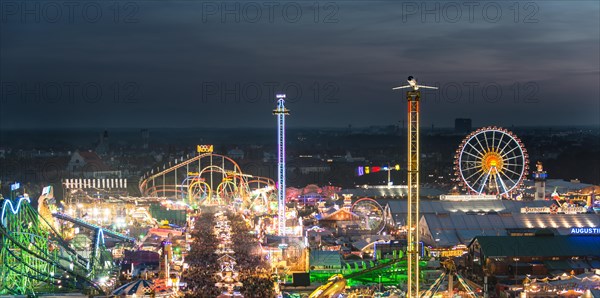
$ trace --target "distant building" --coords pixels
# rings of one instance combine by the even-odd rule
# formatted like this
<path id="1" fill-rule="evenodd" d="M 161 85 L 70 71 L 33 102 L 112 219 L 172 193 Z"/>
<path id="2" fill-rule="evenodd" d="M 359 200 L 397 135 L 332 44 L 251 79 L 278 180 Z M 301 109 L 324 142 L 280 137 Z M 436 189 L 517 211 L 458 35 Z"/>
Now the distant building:
<path id="1" fill-rule="evenodd" d="M 545 277 L 549 274 L 558 275 L 567 272 L 578 274 L 595 269 L 600 269 L 600 258 L 597 253 L 600 249 L 600 237 L 588 236 L 561 236 L 549 234 L 539 234 L 531 236 L 477 236 L 469 244 L 469 252 L 467 264 L 475 275 L 483 276 L 485 271 L 492 275 L 510 277 L 521 275 L 536 277 Z"/>
<path id="2" fill-rule="evenodd" d="M 102 155 L 107 154 L 109 150 L 109 140 L 108 131 L 105 130 L 104 132 L 100 134 L 100 136 L 98 144 L 95 151 L 98 153 L 96 154 Z"/>
<path id="3" fill-rule="evenodd" d="M 233 148 L 235 149 L 228 150 L 226 155 L 231 158 L 235 160 L 245 159 L 244 158 L 245 155 L 244 151 L 238 148 Z"/>
<path id="4" fill-rule="evenodd" d="M 345 152 L 347 153 L 342 157 L 335 158 L 334 160 L 338 162 L 363 162 L 367 159 L 364 157 L 353 157 L 349 150 Z"/>
<path id="5" fill-rule="evenodd" d="M 276 157 L 274 153 L 267 152 L 263 152 L 263 159 L 262 157 L 263 162 L 267 162 L 274 161 Z"/>
<path id="6" fill-rule="evenodd" d="M 67 166 L 67 172 L 71 173 L 84 178 L 121 178 L 121 172 L 113 170 L 103 162 L 99 155 L 92 151 L 75 151 L 71 156 Z"/>
<path id="7" fill-rule="evenodd" d="M 351 194 L 355 197 L 366 197 L 378 199 L 385 198 L 395 198 L 397 199 L 406 198 L 408 194 L 408 187 L 405 185 L 394 185 L 390 186 L 384 185 L 377 185 L 375 186 L 367 186 L 341 190 L 341 193 L 346 194 Z M 428 186 L 423 186 L 420 190 L 420 199 L 437 199 L 446 193 L 441 189 L 436 188 Z"/>
<path id="8" fill-rule="evenodd" d="M 424 244 L 439 248 L 452 247 L 461 244 L 466 245 L 478 236 L 506 236 L 541 229 L 550 229 L 558 235 L 570 235 L 572 227 L 600 227 L 600 218 L 597 214 L 589 213 L 580 213 L 585 210 L 574 210 L 569 215 L 567 210 L 552 213 L 551 207 L 556 204 L 552 201 L 541 200 L 533 201 L 490 200 L 457 201 L 420 200 L 420 236 Z M 396 226 L 405 225 L 408 204 L 406 200 L 388 199 L 390 200 L 379 200 L 380 204 L 389 208 L 384 208 L 386 217 L 393 219 Z"/>
<path id="9" fill-rule="evenodd" d="M 149 145 L 149 140 L 150 134 L 148 129 L 142 129 L 140 133 L 141 133 L 142 143 L 142 148 L 144 149 L 148 149 Z"/>
<path id="10" fill-rule="evenodd" d="M 297 170 L 303 175 L 315 173 L 324 173 L 330 171 L 330 166 L 327 162 L 317 159 L 302 159 L 296 161 L 296 166 L 290 166 L 287 168 L 291 171 Z"/>
<path id="11" fill-rule="evenodd" d="M 472 130 L 472 120 L 469 118 L 456 118 L 454 127 L 455 133 L 463 134 L 467 134 L 471 132 Z"/>

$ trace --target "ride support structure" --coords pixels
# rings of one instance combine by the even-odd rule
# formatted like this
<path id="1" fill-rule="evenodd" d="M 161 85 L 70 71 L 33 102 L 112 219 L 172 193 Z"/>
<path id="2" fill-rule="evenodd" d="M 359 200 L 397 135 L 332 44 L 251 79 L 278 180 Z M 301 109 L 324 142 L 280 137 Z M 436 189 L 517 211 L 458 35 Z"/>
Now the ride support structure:
<path id="1" fill-rule="evenodd" d="M 78 254 L 60 235 L 47 220 L 41 216 L 30 204 L 29 198 L 21 197 L 16 202 L 6 198 L 2 203 L 0 211 L 0 295 L 6 294 L 15 295 L 27 295 L 36 296 L 38 292 L 55 292 L 67 289 L 83 289 L 100 293 L 104 292 L 97 279 L 111 269 L 104 267 L 100 253 L 104 248 L 103 238 L 98 237 L 93 243 L 94 252 L 87 257 Z"/>
<path id="2" fill-rule="evenodd" d="M 407 168 L 408 176 L 408 207 L 407 230 L 407 246 L 408 268 L 408 274 L 407 297 L 419 297 L 419 276 L 420 272 L 419 267 L 419 154 L 419 111 L 420 91 L 416 90 L 407 91 L 408 111 L 408 164 Z"/>
<path id="3" fill-rule="evenodd" d="M 0 200 L 0 295 L 21 295 L 36 296 L 41 293 L 50 293 L 76 291 L 82 291 L 88 294 L 105 294 L 110 286 L 104 283 L 114 274 L 116 266 L 109 251 L 106 249 L 104 238 L 111 238 L 120 242 L 135 243 L 135 239 L 85 222 L 57 212 L 48 201 L 54 201 L 52 186 L 47 186 L 39 198 L 37 210 L 31 206 L 31 199 L 26 195 L 13 199 Z M 78 246 L 66 239 L 60 231 L 64 224 L 57 219 L 70 221 L 73 225 L 83 228 L 80 234 L 90 240 L 88 245 Z"/>
<path id="4" fill-rule="evenodd" d="M 224 205 L 233 204 L 240 204 L 248 208 L 258 208 L 268 210 L 270 194 L 275 187 L 275 182 L 269 178 L 244 174 L 239 166 L 232 158 L 211 152 L 203 152 L 196 156 L 186 158 L 176 159 L 174 164 L 170 162 L 143 175 L 140 180 L 139 187 L 142 196 L 167 199 L 173 199 L 185 202 L 191 207 Z"/>
<path id="5" fill-rule="evenodd" d="M 277 106 L 275 110 L 273 110 L 273 114 L 277 116 L 278 146 L 278 182 L 277 186 L 278 200 L 278 236 L 285 236 L 286 222 L 285 212 L 286 186 L 285 147 L 285 116 L 289 115 L 289 111 L 285 107 L 285 101 L 286 95 L 281 93 L 276 95 L 277 101 Z"/>

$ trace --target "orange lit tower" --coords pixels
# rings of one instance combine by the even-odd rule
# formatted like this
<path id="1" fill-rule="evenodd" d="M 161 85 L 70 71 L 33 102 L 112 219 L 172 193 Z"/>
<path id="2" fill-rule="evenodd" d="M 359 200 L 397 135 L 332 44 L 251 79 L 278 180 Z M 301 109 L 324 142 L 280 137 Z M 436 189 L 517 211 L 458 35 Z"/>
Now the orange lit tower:
<path id="1" fill-rule="evenodd" d="M 408 201 L 407 230 L 407 242 L 408 274 L 407 297 L 413 298 L 419 296 L 419 279 L 420 275 L 419 270 L 419 207 L 419 154 L 419 109 L 420 93 L 419 88 L 438 89 L 434 87 L 418 85 L 415 78 L 409 75 L 408 80 L 409 85 L 392 88 L 393 90 L 411 88 L 412 90 L 407 91 L 408 111 L 408 164 L 407 168 L 408 174 Z"/>

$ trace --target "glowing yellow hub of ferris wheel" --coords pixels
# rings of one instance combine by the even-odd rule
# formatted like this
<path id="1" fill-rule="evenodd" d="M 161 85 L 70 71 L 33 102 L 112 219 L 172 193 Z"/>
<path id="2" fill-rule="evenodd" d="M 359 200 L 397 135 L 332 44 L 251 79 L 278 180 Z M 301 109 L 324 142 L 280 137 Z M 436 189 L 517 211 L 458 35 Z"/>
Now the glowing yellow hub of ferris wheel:
<path id="1" fill-rule="evenodd" d="M 495 171 L 502 172 L 502 171 L 504 164 L 504 160 L 501 155 L 497 152 L 493 150 L 489 150 L 484 153 L 484 154 L 482 158 L 481 167 L 482 172 L 487 173 L 489 173 L 492 168 L 496 169 L 495 170 Z"/>

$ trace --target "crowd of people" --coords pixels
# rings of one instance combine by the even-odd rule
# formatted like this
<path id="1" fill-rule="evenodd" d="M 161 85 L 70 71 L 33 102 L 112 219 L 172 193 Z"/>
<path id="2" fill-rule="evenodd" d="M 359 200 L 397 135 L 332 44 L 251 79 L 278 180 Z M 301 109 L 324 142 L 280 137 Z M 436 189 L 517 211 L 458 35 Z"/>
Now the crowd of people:
<path id="1" fill-rule="evenodd" d="M 190 250 L 186 258 L 189 268 L 184 272 L 182 277 L 183 281 L 187 283 L 186 297 L 217 297 L 220 293 L 219 289 L 215 286 L 217 279 L 215 275 L 218 271 L 217 260 L 218 256 L 214 253 L 217 247 L 217 239 L 213 232 L 214 218 L 211 214 L 202 214 L 196 219 L 196 223 L 194 229 L 191 234 L 193 241 L 190 246 Z"/>
<path id="2" fill-rule="evenodd" d="M 269 264 L 260 251 L 256 235 L 252 234 L 250 227 L 241 215 L 233 212 L 226 212 L 232 228 L 232 247 L 235 252 L 236 266 L 240 275 L 240 282 L 244 285 L 238 290 L 246 298 L 258 297 L 266 298 L 275 296 L 274 285 Z M 188 284 L 185 297 L 217 297 L 222 291 L 214 285 L 219 281 L 215 274 L 220 270 L 217 260 L 219 256 L 215 253 L 218 244 L 218 240 L 214 233 L 215 220 L 212 214 L 204 213 L 197 217 L 195 227 L 191 234 L 193 240 L 190 251 L 186 258 L 189 268 L 183 273 L 183 280 Z"/>
<path id="3" fill-rule="evenodd" d="M 252 233 L 249 225 L 243 217 L 237 213 L 229 213 L 228 215 L 231 222 L 233 234 L 233 249 L 236 253 L 237 259 L 237 265 L 240 271 L 241 281 L 243 285 L 240 291 L 244 297 L 250 298 L 275 297 L 274 286 L 274 282 L 271 276 L 270 265 L 261 252 L 259 244 L 256 235 Z"/>

